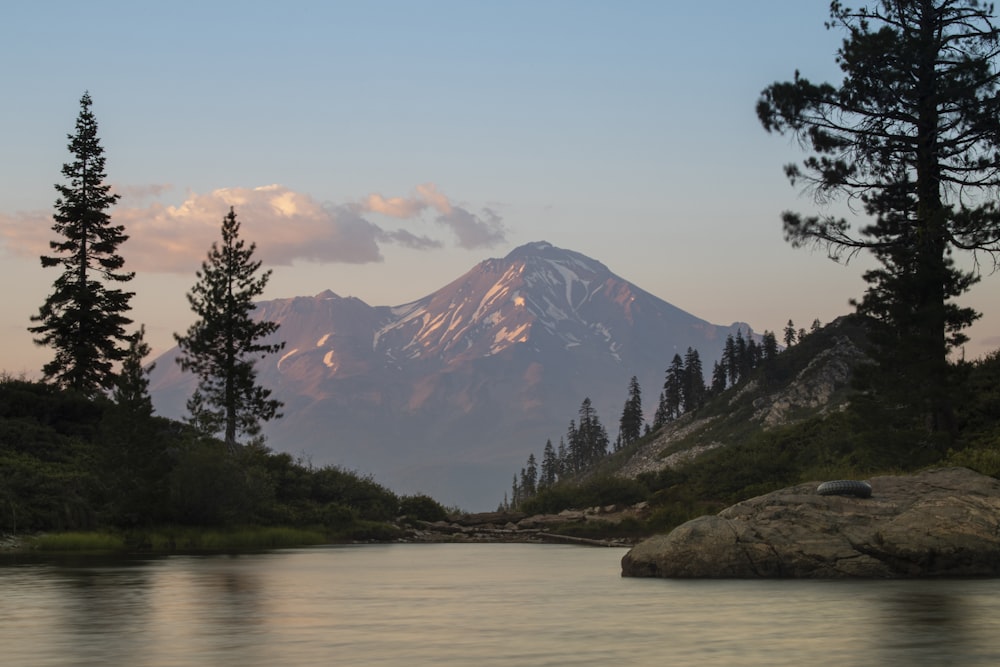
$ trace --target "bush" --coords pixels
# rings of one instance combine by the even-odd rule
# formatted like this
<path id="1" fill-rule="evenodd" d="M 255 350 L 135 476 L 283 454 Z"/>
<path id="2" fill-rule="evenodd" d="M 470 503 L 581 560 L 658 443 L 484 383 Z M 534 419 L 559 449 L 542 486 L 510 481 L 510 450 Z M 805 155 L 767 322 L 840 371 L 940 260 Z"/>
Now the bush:
<path id="1" fill-rule="evenodd" d="M 399 515 L 412 519 L 429 522 L 442 521 L 447 518 L 447 511 L 442 505 L 432 498 L 426 495 L 418 494 L 401 498 L 400 502 Z"/>

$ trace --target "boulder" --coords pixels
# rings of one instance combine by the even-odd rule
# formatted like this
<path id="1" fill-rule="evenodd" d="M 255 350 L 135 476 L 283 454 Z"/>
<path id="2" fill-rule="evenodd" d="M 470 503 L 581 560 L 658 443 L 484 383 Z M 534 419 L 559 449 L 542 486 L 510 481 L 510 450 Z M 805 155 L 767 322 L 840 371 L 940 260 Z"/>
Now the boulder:
<path id="1" fill-rule="evenodd" d="M 801 484 L 738 503 L 713 516 L 703 516 L 682 524 L 666 535 L 652 537 L 635 546 L 622 559 L 622 576 L 678 578 L 754 578 L 761 577 L 812 578 L 884 578 L 1000 575 L 1000 480 L 963 468 L 935 469 L 912 475 L 874 477 L 869 480 L 872 490 L 871 498 L 817 494 L 818 482 Z"/>

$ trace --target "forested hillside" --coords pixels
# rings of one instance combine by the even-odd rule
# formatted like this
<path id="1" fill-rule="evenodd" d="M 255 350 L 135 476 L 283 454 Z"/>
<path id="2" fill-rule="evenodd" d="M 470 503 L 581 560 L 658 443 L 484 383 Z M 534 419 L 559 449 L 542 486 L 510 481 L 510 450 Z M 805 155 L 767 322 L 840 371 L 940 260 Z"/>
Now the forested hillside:
<path id="1" fill-rule="evenodd" d="M 974 362 L 957 362 L 954 369 L 964 379 L 956 388 L 956 430 L 946 437 L 923 428 L 913 414 L 921 408 L 906 404 L 887 405 L 867 388 L 867 374 L 877 367 L 861 351 L 869 348 L 869 324 L 862 318 L 852 315 L 814 331 L 696 409 L 663 424 L 635 442 L 604 455 L 579 472 L 568 469 L 555 483 L 537 485 L 532 493 L 524 489 L 526 469 L 513 482 L 518 500 L 509 507 L 528 514 L 553 514 L 567 509 L 644 504 L 643 520 L 627 527 L 633 536 L 665 530 L 696 515 L 717 511 L 733 502 L 795 484 L 841 478 L 860 478 L 937 466 L 965 466 L 992 476 L 1000 476 L 1000 353 Z M 588 529 L 580 525 L 570 530 L 595 534 L 622 529 L 592 524 Z"/>

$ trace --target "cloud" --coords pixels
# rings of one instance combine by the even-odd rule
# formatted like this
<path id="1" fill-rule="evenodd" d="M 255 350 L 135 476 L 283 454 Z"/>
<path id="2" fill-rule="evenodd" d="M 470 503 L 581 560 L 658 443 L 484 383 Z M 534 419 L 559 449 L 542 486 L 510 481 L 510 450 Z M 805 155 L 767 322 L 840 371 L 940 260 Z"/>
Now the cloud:
<path id="1" fill-rule="evenodd" d="M 479 216 L 462 207 L 454 204 L 432 182 L 416 186 L 414 194 L 409 197 L 398 197 L 386 198 L 379 194 L 371 194 L 357 207 L 360 211 L 377 213 L 392 217 L 408 219 L 417 217 L 429 208 L 437 212 L 436 222 L 449 229 L 454 235 L 460 247 L 467 249 L 474 249 L 480 247 L 492 247 L 505 241 L 506 232 L 500 216 L 490 209 L 484 208 Z"/>
<path id="2" fill-rule="evenodd" d="M 154 198 L 170 190 L 169 186 L 120 187 L 121 201 L 111 210 L 113 222 L 123 225 L 130 238 L 121 248 L 128 269 L 146 272 L 190 273 L 199 267 L 212 243 L 218 241 L 222 219 L 233 206 L 241 225 L 241 237 L 257 245 L 257 255 L 267 266 L 287 265 L 297 260 L 321 263 L 365 263 L 382 261 L 382 245 L 393 244 L 419 250 L 434 250 L 446 244 L 433 236 L 404 229 L 386 229 L 365 217 L 373 213 L 419 225 L 423 223 L 422 214 L 430 209 L 438 214 L 433 221 L 452 231 L 458 246 L 468 249 L 493 245 L 504 240 L 502 220 L 487 208 L 479 216 L 451 203 L 432 183 L 416 187 L 413 197 L 387 197 L 371 194 L 360 203 L 326 204 L 277 184 L 253 188 L 223 188 L 205 194 L 189 193 L 178 205 L 165 205 Z M 49 252 L 48 245 L 53 238 L 51 212 L 33 212 L 7 215 L 0 213 L 0 238 L 7 251 L 18 255 L 36 257 Z"/>
<path id="3" fill-rule="evenodd" d="M 415 217 L 421 213 L 426 206 L 422 201 L 399 197 L 385 198 L 379 194 L 371 194 L 364 201 L 360 208 L 369 211 L 397 218 L 408 218 Z"/>

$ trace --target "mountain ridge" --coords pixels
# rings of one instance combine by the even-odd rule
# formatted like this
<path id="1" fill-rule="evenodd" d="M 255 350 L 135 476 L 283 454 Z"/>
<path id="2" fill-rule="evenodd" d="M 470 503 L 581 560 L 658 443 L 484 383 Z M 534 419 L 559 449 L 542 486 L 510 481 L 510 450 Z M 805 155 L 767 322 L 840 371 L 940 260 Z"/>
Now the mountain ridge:
<path id="1" fill-rule="evenodd" d="M 286 341 L 282 354 L 258 362 L 258 380 L 285 403 L 285 418 L 265 425 L 269 446 L 321 464 L 335 464 L 375 475 L 378 480 L 402 492 L 420 492 L 469 509 L 488 509 L 502 495 L 512 466 L 549 439 L 558 440 L 584 398 L 589 397 L 609 431 L 615 432 L 630 378 L 635 375 L 647 392 L 646 411 L 651 419 L 665 370 L 674 354 L 697 348 L 707 370 L 719 358 L 727 334 L 751 330 L 746 324 L 714 325 L 682 310 L 623 279 L 598 261 L 540 240 L 514 249 L 506 257 L 486 259 L 437 291 L 399 306 L 376 306 L 325 289 L 311 297 L 292 297 L 259 302 L 254 316 L 281 324 L 274 340 Z M 175 366 L 176 348 L 160 356 L 151 378 L 151 394 L 159 413 L 178 418 L 195 383 Z"/>

